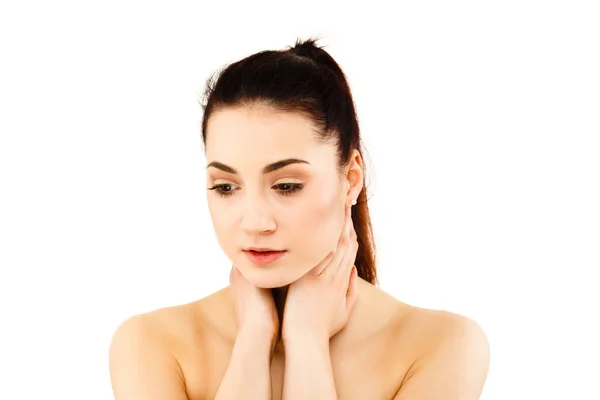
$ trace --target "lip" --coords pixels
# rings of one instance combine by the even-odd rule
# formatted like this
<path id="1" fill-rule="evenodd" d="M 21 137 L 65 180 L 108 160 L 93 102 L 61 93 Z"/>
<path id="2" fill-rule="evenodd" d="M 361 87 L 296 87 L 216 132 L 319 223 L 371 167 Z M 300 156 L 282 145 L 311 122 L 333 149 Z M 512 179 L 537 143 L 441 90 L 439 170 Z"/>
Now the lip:
<path id="1" fill-rule="evenodd" d="M 244 250 L 244 252 L 250 261 L 258 265 L 266 265 L 274 262 L 278 260 L 285 255 L 287 251 L 269 251 L 261 252 L 249 250 Z"/>
<path id="2" fill-rule="evenodd" d="M 250 251 L 267 252 L 275 252 L 282 251 L 284 250 L 279 250 L 268 248 L 249 247 L 249 248 L 244 249 L 244 251 Z"/>

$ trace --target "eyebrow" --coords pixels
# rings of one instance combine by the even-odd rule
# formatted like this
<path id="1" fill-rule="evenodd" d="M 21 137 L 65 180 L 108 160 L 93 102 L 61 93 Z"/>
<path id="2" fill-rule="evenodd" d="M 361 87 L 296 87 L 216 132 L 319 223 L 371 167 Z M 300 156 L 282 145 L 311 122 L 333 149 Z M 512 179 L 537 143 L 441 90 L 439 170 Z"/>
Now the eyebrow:
<path id="1" fill-rule="evenodd" d="M 286 159 L 275 162 L 268 165 L 263 168 L 262 171 L 263 174 L 268 174 L 287 166 L 293 164 L 299 163 L 311 165 L 308 161 L 303 160 L 299 159 L 291 158 L 290 159 Z M 216 168 L 228 173 L 234 174 L 238 174 L 238 171 L 231 167 L 217 161 L 213 161 L 208 164 L 206 168 L 212 167 Z"/>

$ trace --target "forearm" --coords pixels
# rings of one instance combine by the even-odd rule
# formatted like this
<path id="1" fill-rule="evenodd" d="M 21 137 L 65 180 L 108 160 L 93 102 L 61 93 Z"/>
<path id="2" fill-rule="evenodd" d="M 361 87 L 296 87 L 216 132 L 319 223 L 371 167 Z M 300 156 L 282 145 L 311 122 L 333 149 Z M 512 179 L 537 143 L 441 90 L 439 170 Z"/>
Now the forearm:
<path id="1" fill-rule="evenodd" d="M 329 348 L 329 340 L 311 339 L 301 339 L 297 340 L 290 340 L 284 343 L 285 347 L 285 368 L 283 388 L 283 400 L 303 400 L 307 399 L 322 400 L 335 400 L 337 397 L 331 363 Z"/>
<path id="2" fill-rule="evenodd" d="M 249 336 L 242 336 L 238 335 L 232 353 L 229 364 L 220 385 L 216 395 L 215 400 L 243 399 L 254 400 L 270 400 L 272 396 L 270 366 L 272 345 L 269 341 L 253 338 Z"/>

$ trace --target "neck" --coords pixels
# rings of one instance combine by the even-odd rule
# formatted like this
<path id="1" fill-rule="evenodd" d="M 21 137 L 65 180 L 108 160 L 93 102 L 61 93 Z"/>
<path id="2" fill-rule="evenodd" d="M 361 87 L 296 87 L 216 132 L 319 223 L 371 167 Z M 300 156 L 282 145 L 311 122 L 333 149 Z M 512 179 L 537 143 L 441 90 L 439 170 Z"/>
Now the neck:
<path id="1" fill-rule="evenodd" d="M 369 323 L 359 323 L 355 321 L 355 316 L 359 313 L 364 316 L 374 313 L 365 313 L 360 311 L 366 303 L 373 302 L 373 285 L 359 278 L 359 296 L 347 324 L 342 331 L 340 336 L 347 332 L 349 327 L 355 326 L 355 328 L 349 330 L 360 330 L 360 326 L 369 326 Z M 272 289 L 271 290 L 279 320 L 279 331 L 274 350 L 275 354 L 280 355 L 284 354 L 284 347 L 281 341 L 281 328 L 283 319 L 284 309 L 288 291 L 289 285 Z M 230 329 L 228 335 L 233 343 L 237 334 L 235 322 L 235 313 L 231 299 L 229 308 L 220 315 L 231 315 L 231 320 Z M 232 296 L 229 294 L 229 300 Z M 228 290 L 231 290 L 229 285 Z"/>
<path id="2" fill-rule="evenodd" d="M 285 286 L 271 289 L 271 293 L 272 293 L 275 305 L 279 319 L 279 324 L 278 337 L 277 342 L 280 342 L 281 338 L 283 318 L 284 312 L 285 303 L 287 296 L 289 285 Z"/>

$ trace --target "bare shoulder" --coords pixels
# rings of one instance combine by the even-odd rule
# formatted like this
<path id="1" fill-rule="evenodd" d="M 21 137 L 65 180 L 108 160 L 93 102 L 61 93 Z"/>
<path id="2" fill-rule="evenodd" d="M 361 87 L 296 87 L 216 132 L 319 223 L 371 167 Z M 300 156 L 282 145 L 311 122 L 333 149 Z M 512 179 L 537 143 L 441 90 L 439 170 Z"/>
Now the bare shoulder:
<path id="1" fill-rule="evenodd" d="M 406 347 L 408 342 L 415 351 L 412 363 L 405 375 L 395 398 L 397 400 L 434 398 L 444 400 L 465 399 L 478 399 L 480 395 L 488 373 L 490 353 L 489 344 L 485 333 L 479 324 L 472 319 L 452 312 L 408 306 L 409 311 L 405 313 L 401 327 L 402 333 L 396 337 L 401 343 L 400 348 Z"/>
<path id="2" fill-rule="evenodd" d="M 121 323 L 114 333 L 111 341 L 109 353 L 110 374 L 115 400 L 133 398 L 186 400 L 191 397 L 186 379 L 185 356 L 193 357 L 195 352 L 202 352 L 201 348 L 204 326 L 201 310 L 203 299 L 196 302 L 163 308 L 132 316 Z M 199 377 L 203 377 L 202 371 L 196 371 Z"/>
<path id="3" fill-rule="evenodd" d="M 110 345 L 109 354 L 110 375 L 113 392 L 116 400 L 123 399 L 138 398 L 153 399 L 168 398 L 182 400 L 187 400 L 183 374 L 179 365 L 169 348 L 169 336 L 160 319 L 156 317 L 156 313 L 147 313 L 133 316 L 122 322 L 113 335 Z"/>
<path id="4" fill-rule="evenodd" d="M 421 356 L 433 353 L 441 346 L 450 341 L 463 340 L 473 340 L 475 344 L 483 342 L 487 344 L 486 336 L 483 330 L 477 322 L 466 316 L 444 310 L 428 309 L 402 303 L 402 307 L 406 310 L 400 314 L 403 318 L 402 322 L 405 338 L 410 339 L 413 344 L 418 346 Z"/>

